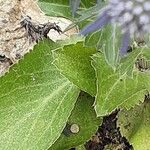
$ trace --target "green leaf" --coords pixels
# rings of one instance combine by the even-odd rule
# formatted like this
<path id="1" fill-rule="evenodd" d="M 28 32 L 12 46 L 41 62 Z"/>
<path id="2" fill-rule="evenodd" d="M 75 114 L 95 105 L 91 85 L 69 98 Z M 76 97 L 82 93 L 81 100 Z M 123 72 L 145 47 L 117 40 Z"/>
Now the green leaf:
<path id="1" fill-rule="evenodd" d="M 129 78 L 126 74 L 119 75 L 119 71 L 114 71 L 110 66 L 109 67 L 105 61 L 104 56 L 99 53 L 93 56 L 93 63 L 92 63 L 96 71 L 97 81 L 97 93 L 96 97 L 95 108 L 97 115 L 97 116 L 101 116 L 106 115 L 111 112 L 115 109 L 119 107 L 120 108 L 126 108 L 128 109 L 139 103 L 143 98 L 146 91 L 150 91 L 150 73 L 148 72 L 144 73 L 136 71 L 134 71 L 133 76 L 133 78 Z"/>
<path id="2" fill-rule="evenodd" d="M 120 69 L 120 75 L 124 74 L 125 73 L 130 77 L 132 77 L 134 68 L 135 68 L 135 63 L 137 63 L 137 59 L 138 59 L 144 56 L 145 58 L 150 60 L 149 49 L 144 47 L 140 47 L 142 48 L 137 48 L 133 49 L 133 51 L 131 52 L 125 57 L 120 60 L 119 71 Z M 147 64 L 148 66 L 148 63 Z"/>
<path id="3" fill-rule="evenodd" d="M 99 30 L 94 32 L 93 32 L 89 34 L 85 37 L 85 45 L 89 47 L 95 47 L 98 51 L 100 47 L 101 49 L 103 42 L 102 44 L 101 36 L 102 38 L 102 34 L 103 32 Z"/>
<path id="4" fill-rule="evenodd" d="M 90 139 L 91 136 L 94 135 L 98 127 L 101 123 L 102 119 L 98 118 L 96 118 L 96 115 L 94 110 L 92 106 L 94 101 L 94 98 L 87 94 L 82 92 L 79 97 L 74 109 L 72 112 L 71 116 L 69 118 L 68 123 L 69 125 L 76 124 L 77 124 L 79 128 L 79 132 L 77 133 L 75 133 L 69 132 L 70 127 L 69 129 L 68 127 L 68 135 L 62 134 L 59 139 L 55 142 L 49 150 L 55 150 L 66 149 L 70 149 L 71 147 L 75 147 L 81 144 Z"/>
<path id="5" fill-rule="evenodd" d="M 130 53 L 125 57 L 121 59 L 119 68 L 120 74 L 121 75 L 125 74 L 125 73 L 130 77 L 132 77 L 133 73 L 134 65 L 139 55 L 141 55 L 143 51 L 143 49 L 139 49 L 141 48 L 137 49 L 133 49 L 135 50 Z"/>
<path id="6" fill-rule="evenodd" d="M 94 47 L 94 46 L 99 50 L 100 48 L 103 52 L 105 57 L 105 59 L 109 66 L 110 66 L 115 70 L 118 64 L 119 60 L 119 56 L 120 42 L 121 37 L 120 30 L 116 25 L 117 24 L 112 24 L 114 25 L 108 25 L 106 26 L 102 29 L 92 33 L 87 36 L 85 40 L 85 45 L 87 46 Z"/>
<path id="7" fill-rule="evenodd" d="M 133 146 L 134 150 L 149 150 L 150 146 L 150 129 L 149 131 L 150 125 L 150 99 L 144 102 L 145 103 L 138 105 L 140 106 L 136 106 L 130 110 L 123 110 L 119 113 L 118 120 L 118 126 L 120 126 L 120 128 L 122 135 L 126 137 Z"/>
<path id="8" fill-rule="evenodd" d="M 55 52 L 54 50 L 54 56 L 55 60 L 54 63 L 65 76 L 72 82 L 76 85 L 82 90 L 94 96 L 96 93 L 96 83 L 95 72 L 92 66 L 91 65 L 91 60 L 90 56 L 97 51 L 93 48 L 90 48 L 84 47 L 83 42 L 78 42 L 78 43 L 70 45 L 66 45 L 63 47 L 58 48 Z"/>
<path id="9" fill-rule="evenodd" d="M 56 49 L 61 47 L 62 48 L 65 46 L 63 45 L 68 45 L 75 44 L 79 42 L 83 42 L 84 41 L 84 37 L 76 35 L 72 35 L 72 36 L 69 37 L 71 38 L 67 38 L 64 40 L 58 40 L 56 45 L 55 46 L 57 45 L 57 48 Z"/>
<path id="10" fill-rule="evenodd" d="M 143 48 L 143 53 L 144 57 L 148 60 L 150 60 L 150 48 Z"/>
<path id="11" fill-rule="evenodd" d="M 65 17 L 70 18 L 72 17 L 69 4 L 69 1 L 61 0 L 49 0 L 45 1 L 39 1 L 38 3 L 41 8 L 47 15 L 52 16 L 57 16 L 55 17 L 60 16 L 61 16 Z"/>
<path id="12" fill-rule="evenodd" d="M 119 60 L 119 52 L 120 46 L 121 40 L 120 42 L 121 36 L 120 32 L 121 34 L 121 32 L 119 28 L 116 24 L 114 24 L 110 26 L 109 25 L 103 30 L 105 30 L 103 34 L 103 36 L 104 36 L 108 35 L 107 36 L 104 41 L 105 43 L 103 50 L 105 58 L 108 64 L 109 65 L 115 70 L 117 67 Z"/>
<path id="13" fill-rule="evenodd" d="M 46 149 L 52 145 L 57 139 L 60 135 L 69 117 L 77 99 L 79 92 L 78 88 L 71 83 L 68 79 L 63 76 L 52 63 L 53 59 L 52 58 L 51 49 L 55 43 L 49 40 L 41 41 L 41 42 L 35 46 L 33 51 L 24 56 L 24 60 L 20 60 L 18 64 L 14 65 L 6 75 L 0 78 L 0 94 L 1 92 L 0 101 L 0 149 L 9 150 L 13 149 L 17 150 L 18 149 L 25 150 L 29 149 L 36 150 L 42 150 Z"/>
<path id="14" fill-rule="evenodd" d="M 70 18 L 72 18 L 71 9 L 70 10 L 69 0 L 39 0 L 39 2 L 38 3 L 41 8 L 47 15 L 52 16 L 60 16 Z M 93 5 L 95 1 L 96 0 L 89 1 L 85 0 L 81 0 L 81 9 L 85 8 L 84 9 L 84 10 L 89 7 L 92 6 L 93 6 Z"/>
<path id="15" fill-rule="evenodd" d="M 80 16 L 78 19 L 81 21 L 82 20 L 84 20 L 91 17 L 91 16 L 96 15 L 98 14 L 100 9 L 105 5 L 103 4 L 99 4 L 95 5 L 89 8 L 90 9 L 79 10 L 78 13 Z M 90 5 L 91 0 L 90 2 L 88 2 L 85 0 L 84 0 L 85 2 L 81 4 L 83 4 L 87 2 L 87 5 Z"/>

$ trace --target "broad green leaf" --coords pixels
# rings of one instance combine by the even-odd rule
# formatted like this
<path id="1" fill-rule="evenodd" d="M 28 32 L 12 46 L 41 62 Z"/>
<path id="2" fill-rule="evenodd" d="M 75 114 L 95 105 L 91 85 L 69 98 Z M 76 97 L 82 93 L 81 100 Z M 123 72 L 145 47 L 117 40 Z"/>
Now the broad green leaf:
<path id="1" fill-rule="evenodd" d="M 62 75 L 52 63 L 53 59 L 52 58 L 51 49 L 55 43 L 49 40 L 45 40 L 40 42 L 34 48 L 31 52 L 26 55 L 23 60 L 20 60 L 18 64 L 14 65 L 6 75 L 0 78 L 0 130 L 0 149 L 5 150 L 28 150 L 26 149 L 35 150 L 45 150 L 53 144 L 57 139 L 60 135 L 69 117 L 77 99 L 79 91 L 77 87 L 72 84 L 69 80 Z"/>
<path id="2" fill-rule="evenodd" d="M 97 115 L 97 116 L 101 116 L 106 115 L 111 112 L 115 109 L 119 107 L 128 109 L 139 103 L 143 98 L 146 91 L 150 91 L 150 72 L 144 73 L 136 71 L 134 71 L 133 76 L 133 78 L 129 78 L 126 74 L 126 73 L 120 76 L 118 71 L 115 72 L 111 67 L 106 64 L 103 54 L 98 53 L 93 56 L 93 67 L 94 67 L 96 71 L 97 81 L 97 93 L 96 97 L 95 108 Z"/>
<path id="3" fill-rule="evenodd" d="M 78 133 L 74 133 L 70 132 L 70 128 L 68 128 L 68 135 L 63 133 L 62 134 L 59 139 L 55 142 L 49 150 L 58 150 L 62 149 L 62 150 L 66 149 L 70 149 L 71 147 L 75 147 L 79 145 L 84 143 L 91 138 L 92 135 L 94 135 L 98 127 L 101 123 L 102 119 L 98 118 L 96 118 L 96 115 L 94 110 L 93 107 L 94 98 L 87 94 L 82 92 L 79 97 L 74 109 L 72 112 L 71 116 L 69 118 L 68 123 L 69 125 L 76 124 L 77 124 L 79 128 L 79 132 Z M 66 131 L 67 133 L 67 128 Z"/>
<path id="4" fill-rule="evenodd" d="M 63 47 L 58 48 L 55 52 L 54 50 L 54 56 L 55 60 L 54 63 L 65 76 L 72 82 L 76 85 L 82 90 L 94 96 L 96 93 L 96 83 L 95 72 L 92 66 L 91 65 L 91 60 L 90 56 L 96 52 L 97 51 L 93 48 L 90 48 L 84 47 L 83 42 L 78 42 L 78 43 L 70 45 L 67 45 Z"/>
<path id="5" fill-rule="evenodd" d="M 140 106 L 136 106 L 130 110 L 123 110 L 119 113 L 118 120 L 118 126 L 120 126 L 120 128 L 122 135 L 126 137 L 133 146 L 134 150 L 149 150 L 150 146 L 150 99 L 144 102 L 145 103 L 138 105 Z"/>

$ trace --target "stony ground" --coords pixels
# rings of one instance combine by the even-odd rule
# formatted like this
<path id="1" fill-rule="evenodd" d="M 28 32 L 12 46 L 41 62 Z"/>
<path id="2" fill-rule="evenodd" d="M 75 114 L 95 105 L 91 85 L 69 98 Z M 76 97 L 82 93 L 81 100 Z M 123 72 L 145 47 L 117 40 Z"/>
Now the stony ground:
<path id="1" fill-rule="evenodd" d="M 60 27 L 62 31 L 69 25 L 73 22 L 64 18 L 58 17 L 50 17 L 45 15 L 40 9 L 37 4 L 37 0 L 1 0 L 0 3 L 0 55 L 0 75 L 2 75 L 8 70 L 9 66 L 17 62 L 20 58 L 24 56 L 25 53 L 29 52 L 29 50 L 37 43 L 35 42 L 31 42 L 29 38 L 28 37 L 26 30 L 22 27 L 21 22 L 26 16 L 29 16 L 34 24 L 38 25 L 42 23 L 49 23 L 47 22 L 54 23 L 54 22 Z M 52 30 L 48 33 L 48 37 L 54 41 L 67 38 L 71 34 L 78 31 L 75 27 L 74 29 L 73 29 L 66 33 L 60 34 L 56 31 Z"/>

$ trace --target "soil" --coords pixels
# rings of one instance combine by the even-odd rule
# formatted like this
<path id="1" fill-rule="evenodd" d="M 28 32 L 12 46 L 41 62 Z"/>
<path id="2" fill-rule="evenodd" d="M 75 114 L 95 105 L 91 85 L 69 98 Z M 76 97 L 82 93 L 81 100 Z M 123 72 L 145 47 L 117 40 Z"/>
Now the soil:
<path id="1" fill-rule="evenodd" d="M 130 144 L 125 137 L 122 136 L 120 132 L 119 127 L 117 127 L 117 115 L 119 111 L 120 110 L 117 110 L 115 111 L 109 115 L 104 117 L 103 120 L 103 122 L 101 126 L 99 126 L 98 130 L 94 136 L 93 136 L 91 140 L 88 141 L 85 145 L 86 150 L 133 150 L 133 148 Z"/>

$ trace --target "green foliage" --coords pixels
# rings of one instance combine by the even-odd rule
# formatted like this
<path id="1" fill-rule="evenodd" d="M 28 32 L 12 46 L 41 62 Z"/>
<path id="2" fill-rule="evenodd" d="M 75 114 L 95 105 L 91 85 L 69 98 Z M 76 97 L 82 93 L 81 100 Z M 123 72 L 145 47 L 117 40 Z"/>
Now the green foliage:
<path id="1" fill-rule="evenodd" d="M 41 8 L 47 15 L 52 16 L 61 16 L 70 18 L 71 17 L 71 13 L 69 5 L 69 1 L 61 0 L 56 0 L 58 1 L 54 0 L 46 0 L 42 1 L 40 0 L 38 3 Z"/>
<path id="2" fill-rule="evenodd" d="M 88 9 L 78 11 L 78 14 L 81 16 L 78 17 L 78 21 L 80 21 L 80 22 L 85 20 L 86 19 L 90 18 L 97 15 L 100 9 L 101 7 L 102 9 L 103 4 L 96 4 L 98 5 L 93 5 L 95 6 L 91 7 Z"/>
<path id="3" fill-rule="evenodd" d="M 121 32 L 117 26 L 118 25 L 114 24 L 109 26 L 107 26 L 102 30 L 104 30 L 102 35 L 101 39 L 105 39 L 100 41 L 102 42 L 100 43 L 103 43 L 103 50 L 106 62 L 115 70 L 118 64 L 119 58 L 119 53 L 121 38 L 121 34 L 120 34 Z"/>
<path id="4" fill-rule="evenodd" d="M 0 78 L 0 149 L 5 150 L 18 149 L 25 150 L 29 149 L 34 150 L 59 150 L 68 149 L 72 147 L 77 147 L 77 149 L 84 149 L 83 144 L 93 135 L 100 124 L 102 119 L 96 117 L 107 115 L 117 108 L 123 109 L 119 115 L 119 125 L 122 133 L 133 145 L 136 150 L 144 150 L 149 148 L 150 132 L 149 134 L 150 114 L 150 103 L 148 100 L 144 101 L 144 95 L 150 92 L 150 74 L 149 70 L 141 72 L 135 67 L 135 63 L 139 57 L 143 57 L 150 61 L 150 51 L 149 47 L 135 47 L 133 51 L 122 58 L 118 55 L 120 46 L 121 37 L 120 30 L 115 24 L 107 26 L 101 30 L 90 34 L 84 38 L 80 36 L 73 36 L 63 41 L 52 42 L 51 40 L 44 40 L 39 42 L 30 53 L 26 54 L 24 58 L 10 68 L 9 72 Z M 100 10 L 107 3 L 101 0 L 95 6 L 96 0 L 81 0 L 77 15 L 73 18 L 68 1 L 64 0 L 39 0 L 39 5 L 46 14 L 52 16 L 59 16 L 68 18 L 75 21 L 66 30 L 73 27 L 77 24 L 81 26 L 94 19 L 98 14 Z M 70 130 L 66 133 L 61 131 L 66 131 L 65 125 L 77 124 L 79 128 L 79 132 L 75 133 L 70 132 Z M 79 96 L 80 90 L 84 91 Z M 72 5 L 72 8 L 76 6 Z"/>
<path id="5" fill-rule="evenodd" d="M 97 49 L 98 51 L 99 49 L 104 52 L 105 59 L 108 64 L 109 65 L 115 70 L 118 64 L 119 60 L 119 56 L 118 56 L 120 45 L 120 41 L 121 37 L 119 28 L 115 25 L 107 25 L 106 27 L 99 31 L 97 31 L 88 35 L 85 40 L 85 44 L 88 46 L 93 47 L 94 45 Z"/>
<path id="6" fill-rule="evenodd" d="M 138 57 L 142 54 L 143 50 L 144 49 L 138 48 L 140 49 L 134 49 L 134 51 L 132 53 L 128 54 L 128 56 L 121 59 L 119 69 L 120 75 L 122 75 L 126 73 L 129 77 L 132 77 L 133 73 L 133 68 L 134 70 L 135 65 L 134 65 Z"/>
<path id="7" fill-rule="evenodd" d="M 70 149 L 71 147 L 75 147 L 83 143 L 90 138 L 92 134 L 93 136 L 101 122 L 102 119 L 98 118 L 97 118 L 94 110 L 92 106 L 94 101 L 94 98 L 93 98 L 89 95 L 85 93 L 81 92 L 74 109 L 72 112 L 72 113 L 67 122 L 69 125 L 76 124 L 79 126 L 79 132 L 77 133 L 73 133 L 68 129 L 66 129 L 66 133 L 62 133 L 62 134 L 59 139 L 55 142 L 49 150 L 55 150 L 66 149 Z"/>
<path id="8" fill-rule="evenodd" d="M 105 3 L 102 3 L 98 4 L 94 6 L 89 8 L 89 9 L 80 10 L 76 13 L 80 16 L 73 19 L 75 19 L 73 23 L 66 28 L 65 31 L 69 30 L 77 25 L 81 28 L 85 26 L 89 21 L 91 21 L 98 15 L 99 11 L 102 7 L 102 5 L 103 7 Z"/>
<path id="9" fill-rule="evenodd" d="M 111 67 L 108 66 L 105 60 L 103 55 L 99 53 L 98 53 L 93 56 L 93 67 L 95 68 L 97 79 L 97 93 L 96 97 L 95 108 L 97 115 L 98 116 L 102 116 L 112 112 L 115 109 L 119 107 L 128 108 L 128 109 L 132 107 L 136 104 L 137 104 L 143 99 L 145 92 L 150 90 L 150 74 L 148 73 L 142 73 L 138 71 L 134 71 L 133 76 L 133 78 L 129 78 L 126 74 L 126 72 L 120 76 L 118 71 L 114 71 Z"/>
<path id="10" fill-rule="evenodd" d="M 39 0 L 39 2 L 38 3 L 41 8 L 47 15 L 52 16 L 59 16 L 64 17 L 71 18 L 73 17 L 71 11 L 69 4 L 69 0 Z M 95 0 L 90 1 L 90 2 L 86 0 L 81 0 L 80 4 L 80 8 L 83 9 L 93 6 L 95 4 Z M 74 3 L 71 8 L 74 8 L 76 4 L 76 3 Z"/>
<path id="11" fill-rule="evenodd" d="M 0 93 L 1 91 L 0 101 L 0 149 L 10 150 L 13 149 L 20 149 L 25 150 L 30 149 L 35 150 L 42 149 L 46 149 L 51 146 L 60 135 L 73 108 L 75 103 L 78 96 L 79 91 L 77 87 L 73 85 L 70 81 L 63 76 L 52 63 L 53 59 L 52 58 L 51 48 L 54 43 L 49 40 L 44 40 L 34 47 L 33 51 L 26 55 L 23 60 L 20 61 L 19 64 L 14 65 L 6 75 L 0 78 Z"/>
<path id="12" fill-rule="evenodd" d="M 76 85 L 82 90 L 94 96 L 96 93 L 96 83 L 95 72 L 92 66 L 91 65 L 91 60 L 90 56 L 96 52 L 97 51 L 93 48 L 88 48 L 84 47 L 83 42 L 77 42 L 79 43 L 64 46 L 56 49 L 58 50 L 54 51 L 54 56 L 55 60 L 54 62 L 61 72 L 72 82 Z"/>
<path id="13" fill-rule="evenodd" d="M 123 110 L 119 113 L 118 124 L 121 128 L 120 127 L 123 136 L 125 136 L 133 146 L 135 150 L 148 150 L 150 146 L 150 129 L 149 131 L 150 123 L 150 99 L 147 99 L 144 103 L 139 105 L 140 106 L 135 106 L 135 108 L 133 108 L 127 111 L 128 110 Z"/>

